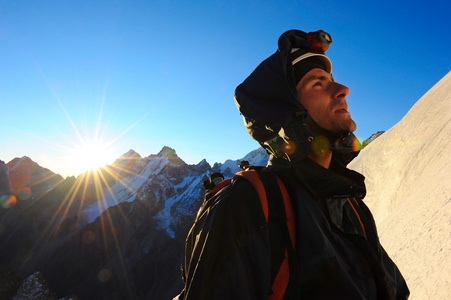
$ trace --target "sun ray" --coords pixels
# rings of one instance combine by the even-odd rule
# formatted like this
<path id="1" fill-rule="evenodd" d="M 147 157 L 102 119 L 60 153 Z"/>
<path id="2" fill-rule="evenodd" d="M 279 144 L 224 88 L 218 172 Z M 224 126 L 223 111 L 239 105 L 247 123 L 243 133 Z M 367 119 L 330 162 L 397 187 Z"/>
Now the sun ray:
<path id="1" fill-rule="evenodd" d="M 58 175 L 52 172 L 53 173 L 49 173 L 45 176 L 35 181 L 33 181 L 32 186 L 34 185 L 38 185 L 39 184 L 44 183 L 49 180 L 53 178 L 56 178 Z M 64 182 L 64 179 L 60 179 L 55 185 L 55 187 Z M 49 192 L 50 191 L 45 191 L 43 194 L 39 195 L 39 198 L 41 198 Z"/>
<path id="2" fill-rule="evenodd" d="M 48 139 L 46 139 L 40 136 L 32 134 L 29 132 L 20 130 L 16 128 L 17 132 L 30 137 L 41 141 L 45 143 L 46 144 L 50 145 L 65 151 L 66 152 L 72 151 L 71 150 L 72 148 L 68 146 L 63 144 L 57 143 Z"/>
<path id="3" fill-rule="evenodd" d="M 121 267 L 123 273 L 123 277 L 125 280 L 128 292 L 131 294 L 131 290 L 130 289 L 128 273 L 126 267 L 125 262 L 123 259 L 122 251 L 120 245 L 117 235 L 116 229 L 113 222 L 111 218 L 110 211 L 106 210 L 106 214 L 111 231 L 112 236 L 115 247 L 118 254 Z M 98 171 L 95 175 L 94 173 L 96 190 L 98 191 L 102 198 L 104 198 L 103 191 L 101 187 L 101 180 L 104 180 L 104 176 L 103 178 Z M 120 213 L 125 223 L 127 223 L 127 219 L 120 207 L 118 207 Z M 105 240 L 107 238 L 105 235 Z M 106 184 L 106 181 L 103 182 Z"/>
<path id="4" fill-rule="evenodd" d="M 41 74 L 46 82 L 48 87 L 50 90 L 63 111 L 67 119 L 71 125 L 76 134 L 80 141 L 84 140 L 83 139 L 82 136 L 79 131 L 77 127 L 73 121 L 70 115 L 61 101 L 58 95 L 53 88 L 47 77 L 43 71 L 39 66 L 38 68 Z"/>
<path id="5" fill-rule="evenodd" d="M 107 146 L 108 146 L 114 143 L 118 140 L 124 135 L 138 124 L 148 116 L 153 110 L 151 110 L 149 111 L 136 121 L 123 131 L 120 133 L 108 143 L 107 142 Z"/>
<path id="6" fill-rule="evenodd" d="M 63 207 L 67 202 L 67 200 L 70 196 L 71 199 L 68 204 L 67 206 L 68 208 L 71 204 L 75 196 L 71 196 L 74 189 L 74 185 L 70 191 L 65 197 L 59 206 L 57 210 L 52 216 L 50 220 L 47 225 L 41 233 L 38 239 L 34 244 L 28 251 L 28 255 L 25 257 L 31 257 L 32 253 L 38 248 L 45 239 L 50 238 L 47 233 L 51 233 L 52 226 L 53 226 L 56 219 L 61 216 L 59 213 Z M 51 238 L 55 238 L 56 237 L 63 218 L 61 218 L 59 224 L 57 225 L 55 230 L 51 236 Z M 57 185 L 63 184 L 64 180 L 60 180 Z M 77 193 L 75 192 L 72 194 L 74 195 Z M 65 214 L 63 214 L 64 218 Z"/>
<path id="7" fill-rule="evenodd" d="M 78 192 L 81 185 L 81 180 L 76 180 L 76 181 L 62 202 L 55 214 L 55 215 L 59 215 L 59 214 L 63 207 L 65 203 L 67 203 L 66 207 L 62 215 L 62 218 L 60 222 L 57 226 L 54 233 L 54 237 L 56 237 L 59 231 L 61 225 L 64 220 L 64 217 L 66 217 L 68 212 L 72 205 L 74 200 L 75 200 Z M 55 217 L 53 217 L 50 223 L 50 224 L 54 222 Z"/>
<path id="8" fill-rule="evenodd" d="M 111 196 L 116 203 L 117 204 L 119 203 L 116 198 L 116 197 L 113 192 L 112 192 L 110 188 L 107 188 L 107 191 Z M 97 172 L 97 176 L 99 176 L 101 180 L 102 180 L 105 185 L 106 186 L 107 186 L 107 182 L 104 176 L 101 172 Z M 126 217 L 122 210 L 122 209 L 119 208 L 121 215 L 125 220 L 126 218 Z M 105 170 L 108 172 L 111 172 L 107 170 Z M 107 205 L 107 203 L 104 204 Z"/>
<path id="9" fill-rule="evenodd" d="M 63 208 L 63 206 L 67 203 L 66 209 L 64 213 L 63 212 L 63 217 L 66 216 L 67 212 L 70 208 L 72 204 L 75 199 L 81 185 L 82 181 L 82 179 L 77 179 L 61 202 L 61 203 L 53 216 L 45 230 L 46 231 L 48 230 L 55 220 L 60 214 L 60 212 Z M 61 224 L 59 224 L 57 228 L 58 229 Z M 56 236 L 57 232 L 55 232 L 54 236 Z"/>
<path id="10" fill-rule="evenodd" d="M 99 112 L 96 125 L 94 137 L 94 140 L 98 140 L 99 136 L 100 129 L 102 122 L 101 124 L 102 119 L 103 111 L 105 100 L 105 94 L 103 94 L 101 102 Z"/>

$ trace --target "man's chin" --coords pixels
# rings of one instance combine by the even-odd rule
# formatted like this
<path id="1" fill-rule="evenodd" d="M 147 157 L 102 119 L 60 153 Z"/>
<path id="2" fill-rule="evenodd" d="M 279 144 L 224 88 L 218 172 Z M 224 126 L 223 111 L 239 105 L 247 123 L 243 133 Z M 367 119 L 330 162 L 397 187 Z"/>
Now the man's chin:
<path id="1" fill-rule="evenodd" d="M 348 131 L 350 132 L 354 132 L 357 128 L 357 126 L 355 122 L 353 120 L 349 127 Z"/>
<path id="2" fill-rule="evenodd" d="M 331 132 L 335 135 L 345 135 L 349 133 L 351 133 L 355 131 L 357 127 L 356 123 L 351 119 L 352 120 L 349 120 L 344 124 L 337 125 L 334 129 L 335 130 L 328 130 Z"/>
<path id="3" fill-rule="evenodd" d="M 353 132 L 356 130 L 357 126 L 355 122 L 350 118 L 343 124 L 342 128 L 342 131 Z"/>

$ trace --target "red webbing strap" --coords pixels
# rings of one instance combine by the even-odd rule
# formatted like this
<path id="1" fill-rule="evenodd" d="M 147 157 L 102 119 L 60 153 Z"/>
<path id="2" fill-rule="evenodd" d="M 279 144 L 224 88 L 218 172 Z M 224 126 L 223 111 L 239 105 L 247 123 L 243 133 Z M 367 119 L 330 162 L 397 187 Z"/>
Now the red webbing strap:
<path id="1" fill-rule="evenodd" d="M 286 249 L 285 251 L 285 256 L 274 281 L 271 288 L 273 292 L 268 298 L 270 300 L 281 300 L 283 297 L 287 288 L 290 275 L 289 269 L 288 254 Z M 268 223 L 268 202 L 264 186 L 257 172 L 250 170 L 237 172 L 236 176 L 243 176 L 253 185 L 259 197 L 266 220 Z M 295 224 L 294 213 L 289 195 L 282 181 L 277 177 L 277 182 L 284 200 L 284 204 L 287 220 L 287 226 L 293 246 L 295 245 Z"/>
<path id="2" fill-rule="evenodd" d="M 262 182 L 259 177 L 258 173 L 252 170 L 248 170 L 250 171 L 241 171 L 237 172 L 235 176 L 241 176 L 246 178 L 254 187 L 259 197 L 265 217 L 267 222 L 268 222 L 268 203 L 266 194 L 263 183 Z"/>
<path id="3" fill-rule="evenodd" d="M 285 186 L 282 181 L 278 178 L 277 179 L 284 201 L 284 203 L 287 220 L 287 225 L 290 235 L 291 240 L 294 248 L 295 244 L 296 246 L 296 241 L 295 218 L 291 200 L 287 190 Z"/>
<path id="4" fill-rule="evenodd" d="M 282 299 L 284 295 L 287 288 L 290 275 L 289 269 L 288 254 L 287 250 L 285 250 L 285 256 L 272 286 L 273 294 L 268 297 L 269 300 L 277 300 Z M 277 181 L 284 200 L 284 205 L 286 213 L 287 221 L 287 225 L 291 240 L 294 248 L 295 244 L 295 224 L 294 213 L 289 195 L 284 185 L 281 180 L 277 177 Z"/>
<path id="5" fill-rule="evenodd" d="M 355 207 L 350 199 L 351 198 L 347 198 L 348 202 L 352 205 L 351 206 L 353 209 L 356 215 L 357 216 L 362 228 L 366 239 L 368 239 L 367 237 L 365 228 L 359 214 L 358 213 Z M 353 200 L 355 201 L 357 205 L 359 205 L 355 199 Z"/>
<path id="6" fill-rule="evenodd" d="M 211 195 L 213 196 L 222 189 L 222 188 L 231 183 L 232 179 L 227 179 L 229 180 L 224 180 L 217 184 L 211 191 Z"/>

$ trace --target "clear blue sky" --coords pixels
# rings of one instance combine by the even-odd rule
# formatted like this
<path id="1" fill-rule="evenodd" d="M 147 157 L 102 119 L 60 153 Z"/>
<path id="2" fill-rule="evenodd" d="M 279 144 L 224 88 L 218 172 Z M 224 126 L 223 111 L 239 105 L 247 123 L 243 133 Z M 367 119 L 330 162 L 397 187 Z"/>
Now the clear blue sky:
<path id="1" fill-rule="evenodd" d="M 241 157 L 260 146 L 247 133 L 233 99 L 233 91 L 261 61 L 276 51 L 278 35 L 289 29 L 312 31 L 323 29 L 331 34 L 333 43 L 327 54 L 332 59 L 334 79 L 352 89 L 348 101 L 351 113 L 358 126 L 356 135 L 362 140 L 379 130 L 387 130 L 400 121 L 418 99 L 451 70 L 451 28 L 450 23 L 451 5 L 449 1 L 309 1 L 180 1 L 163 0 L 145 1 L 8 1 L 0 0 L 0 159 L 7 162 L 16 157 L 27 156 L 47 168 L 64 176 L 77 175 L 83 171 L 78 152 L 82 141 L 108 146 L 101 157 L 106 165 L 132 148 L 143 156 L 157 153 L 165 145 L 172 147 L 185 162 L 197 165 L 204 157 L 211 164 Z"/>

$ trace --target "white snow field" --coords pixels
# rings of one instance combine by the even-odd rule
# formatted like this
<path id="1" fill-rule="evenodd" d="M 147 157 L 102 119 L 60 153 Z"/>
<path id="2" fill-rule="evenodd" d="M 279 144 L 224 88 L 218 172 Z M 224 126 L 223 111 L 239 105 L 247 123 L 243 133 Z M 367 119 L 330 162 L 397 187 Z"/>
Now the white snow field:
<path id="1" fill-rule="evenodd" d="M 423 96 L 411 109 L 401 121 L 366 147 L 349 166 L 365 175 L 368 193 L 365 201 L 372 211 L 376 220 L 382 245 L 397 264 L 406 279 L 411 292 L 411 300 L 440 299 L 451 299 L 451 158 L 451 71 Z"/>

